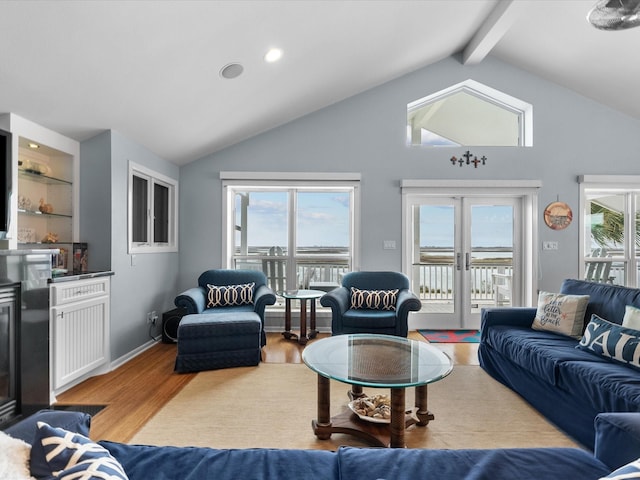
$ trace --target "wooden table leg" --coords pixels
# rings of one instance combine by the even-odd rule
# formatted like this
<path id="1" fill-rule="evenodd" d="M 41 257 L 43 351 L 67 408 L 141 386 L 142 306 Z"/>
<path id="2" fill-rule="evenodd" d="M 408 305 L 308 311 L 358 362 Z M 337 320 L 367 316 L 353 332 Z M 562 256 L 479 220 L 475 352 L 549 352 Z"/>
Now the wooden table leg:
<path id="1" fill-rule="evenodd" d="M 290 339 L 294 336 L 291 332 L 291 298 L 285 298 L 285 330 L 282 334 L 286 339 Z"/>
<path id="2" fill-rule="evenodd" d="M 391 388 L 391 403 L 390 446 L 392 448 L 405 448 L 404 434 L 406 426 L 405 421 L 405 388 Z"/>
<path id="3" fill-rule="evenodd" d="M 331 436 L 330 402 L 330 379 L 319 374 L 317 375 L 317 420 L 312 421 L 312 425 L 315 435 L 322 440 L 328 440 Z"/>
<path id="4" fill-rule="evenodd" d="M 349 399 L 352 401 L 358 398 L 360 398 L 367 395 L 363 392 L 363 387 L 360 385 L 351 385 L 351 389 L 349 390 L 348 395 Z"/>
<path id="5" fill-rule="evenodd" d="M 308 337 L 309 339 L 313 339 L 317 336 L 318 332 L 316 328 L 316 298 L 310 300 L 310 329 Z"/>
<path id="6" fill-rule="evenodd" d="M 306 321 L 307 311 L 307 304 L 306 299 L 300 299 L 300 326 L 299 343 L 303 345 L 307 343 Z"/>
<path id="7" fill-rule="evenodd" d="M 434 419 L 434 415 L 428 410 L 427 399 L 427 385 L 422 385 L 415 388 L 415 394 L 416 416 L 418 417 L 418 421 L 415 425 L 422 426 L 426 426 L 429 422 L 429 421 Z"/>

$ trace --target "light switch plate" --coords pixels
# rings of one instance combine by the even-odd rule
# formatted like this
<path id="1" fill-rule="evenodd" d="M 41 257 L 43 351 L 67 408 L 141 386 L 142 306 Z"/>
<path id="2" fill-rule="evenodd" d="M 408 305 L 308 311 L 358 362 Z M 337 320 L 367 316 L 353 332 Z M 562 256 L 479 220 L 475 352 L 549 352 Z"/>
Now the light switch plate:
<path id="1" fill-rule="evenodd" d="M 558 242 L 556 241 L 544 241 L 543 244 L 543 250 L 558 250 Z"/>
<path id="2" fill-rule="evenodd" d="M 394 240 L 384 240 L 383 243 L 383 248 L 386 249 L 396 249 L 396 241 Z"/>

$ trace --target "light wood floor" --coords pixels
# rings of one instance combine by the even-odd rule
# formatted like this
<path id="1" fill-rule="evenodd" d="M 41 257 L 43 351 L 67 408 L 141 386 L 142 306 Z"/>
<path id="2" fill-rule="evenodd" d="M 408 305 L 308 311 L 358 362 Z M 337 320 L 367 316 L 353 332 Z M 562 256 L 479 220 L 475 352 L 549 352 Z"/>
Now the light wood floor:
<path id="1" fill-rule="evenodd" d="M 178 374 L 173 371 L 176 349 L 176 345 L 158 343 L 122 366 L 107 374 L 92 378 L 57 396 L 57 403 L 67 405 L 108 405 L 92 419 L 91 437 L 95 440 L 109 440 L 126 443 L 159 409 L 182 389 L 196 374 Z M 267 333 L 267 345 L 263 349 L 263 361 L 269 363 L 302 363 L 301 354 L 303 347 L 292 341 L 285 340 L 279 333 Z M 449 355 L 455 364 L 464 365 L 477 365 L 477 344 L 461 343 L 459 344 L 433 344 Z M 410 332 L 409 337 L 416 340 L 425 340 L 418 332 Z M 327 335 L 322 333 L 319 338 Z"/>

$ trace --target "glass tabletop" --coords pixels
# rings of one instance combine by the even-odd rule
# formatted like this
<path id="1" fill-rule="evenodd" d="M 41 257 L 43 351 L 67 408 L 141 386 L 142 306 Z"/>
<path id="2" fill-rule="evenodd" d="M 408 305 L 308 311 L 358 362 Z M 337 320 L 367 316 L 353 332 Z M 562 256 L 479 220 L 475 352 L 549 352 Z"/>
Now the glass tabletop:
<path id="1" fill-rule="evenodd" d="M 442 351 L 424 342 L 389 335 L 355 334 L 353 335 L 339 335 L 321 339 L 307 346 L 302 353 L 302 359 L 310 369 L 323 376 L 345 383 L 380 388 L 397 388 L 424 385 L 442 379 L 452 371 L 453 365 L 451 359 Z"/>
<path id="2" fill-rule="evenodd" d="M 311 299 L 318 298 L 324 295 L 326 292 L 318 290 L 304 289 L 297 290 L 293 290 L 281 291 L 277 292 L 278 295 L 286 299 Z"/>

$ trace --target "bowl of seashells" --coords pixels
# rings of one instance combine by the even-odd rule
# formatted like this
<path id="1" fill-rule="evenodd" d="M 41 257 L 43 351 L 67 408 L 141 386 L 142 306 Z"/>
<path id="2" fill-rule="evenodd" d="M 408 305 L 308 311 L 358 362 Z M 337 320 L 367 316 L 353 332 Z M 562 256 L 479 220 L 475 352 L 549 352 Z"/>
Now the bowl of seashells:
<path id="1" fill-rule="evenodd" d="M 391 415 L 390 399 L 387 395 L 377 394 L 377 395 L 358 398 L 348 403 L 348 407 L 361 419 L 367 421 L 377 423 L 390 423 Z"/>

